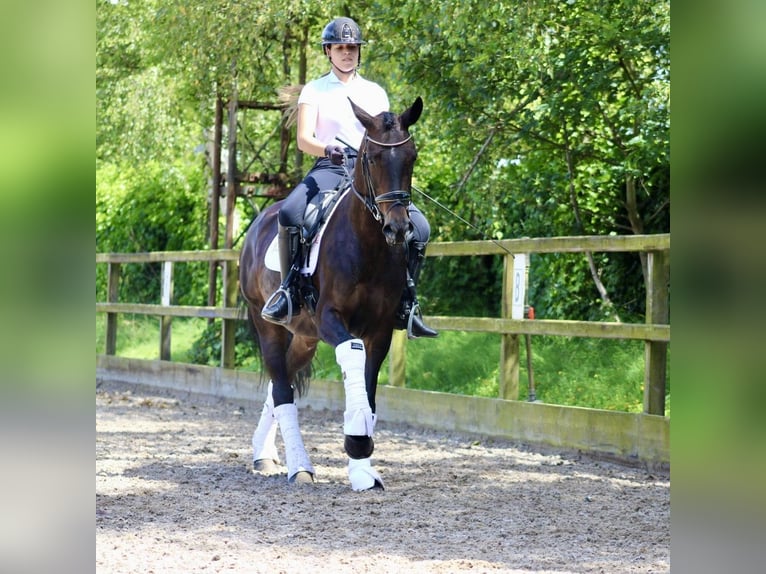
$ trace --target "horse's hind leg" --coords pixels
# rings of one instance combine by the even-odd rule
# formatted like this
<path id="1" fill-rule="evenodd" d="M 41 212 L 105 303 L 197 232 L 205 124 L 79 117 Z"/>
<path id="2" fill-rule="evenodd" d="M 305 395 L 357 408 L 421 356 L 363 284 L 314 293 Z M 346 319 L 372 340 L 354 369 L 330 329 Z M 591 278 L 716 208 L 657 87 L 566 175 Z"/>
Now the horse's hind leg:
<path id="1" fill-rule="evenodd" d="M 286 403 L 275 407 L 273 404 L 272 383 L 270 382 L 267 396 L 259 422 L 254 432 L 252 441 L 253 449 L 253 472 L 261 474 L 274 474 L 278 472 L 279 458 L 275 442 L 277 429 L 279 428 L 285 445 L 285 455 L 288 472 L 288 481 L 292 483 L 312 483 L 315 471 L 306 451 L 299 428 L 297 407 L 295 403 Z"/>
<path id="2" fill-rule="evenodd" d="M 293 381 L 297 372 L 310 361 L 316 346 L 309 345 L 300 337 L 291 337 L 281 327 L 260 325 L 263 331 L 259 331 L 263 358 L 267 370 L 272 377 L 271 396 L 273 417 L 280 430 L 284 444 L 288 478 L 291 483 L 313 482 L 315 471 L 304 445 L 298 420 L 298 411 L 294 399 Z"/>
<path id="3" fill-rule="evenodd" d="M 277 466 L 279 463 L 279 458 L 275 442 L 278 425 L 274 414 L 274 403 L 272 393 L 273 385 L 270 380 L 267 389 L 266 397 L 259 421 L 252 438 L 253 456 L 253 471 L 266 474 L 273 474 L 277 472 Z"/>
<path id="4" fill-rule="evenodd" d="M 314 482 L 315 471 L 304 445 L 299 427 L 297 405 L 293 403 L 287 403 L 274 407 L 274 413 L 284 442 L 286 463 L 288 470 L 288 483 L 310 483 Z"/>

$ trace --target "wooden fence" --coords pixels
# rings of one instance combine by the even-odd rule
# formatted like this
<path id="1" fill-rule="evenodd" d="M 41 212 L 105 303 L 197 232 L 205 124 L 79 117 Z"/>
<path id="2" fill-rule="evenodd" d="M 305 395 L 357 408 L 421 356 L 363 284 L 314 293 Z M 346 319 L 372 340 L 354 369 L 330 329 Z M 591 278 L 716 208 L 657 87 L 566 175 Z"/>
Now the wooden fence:
<path id="1" fill-rule="evenodd" d="M 518 399 L 519 363 L 519 336 L 544 335 L 644 340 L 645 347 L 644 413 L 664 416 L 667 364 L 667 349 L 670 338 L 669 311 L 669 270 L 670 234 L 624 236 L 588 236 L 518 239 L 495 241 L 437 242 L 429 244 L 428 257 L 500 255 L 504 257 L 503 293 L 500 318 L 427 316 L 428 323 L 440 330 L 468 331 L 497 333 L 500 337 L 500 361 L 499 386 L 501 399 Z M 96 255 L 96 263 L 108 265 L 107 302 L 96 302 L 96 312 L 107 313 L 105 355 L 116 354 L 117 316 L 122 313 L 151 315 L 160 317 L 160 359 L 170 360 L 170 348 L 172 317 L 222 318 L 221 368 L 233 369 L 236 322 L 240 320 L 237 298 L 238 287 L 237 272 L 238 250 L 194 251 L 135 253 L 104 253 Z M 627 323 L 511 318 L 511 279 L 513 275 L 513 253 L 582 253 L 586 252 L 645 252 L 648 283 L 646 298 L 646 319 L 644 323 Z M 194 262 L 221 262 L 223 270 L 223 298 L 221 306 L 181 306 L 173 304 L 173 263 Z M 121 265 L 129 263 L 162 263 L 161 304 L 137 304 L 118 301 Z M 404 386 L 406 371 L 406 337 L 402 331 L 396 331 L 390 353 L 390 385 Z"/>

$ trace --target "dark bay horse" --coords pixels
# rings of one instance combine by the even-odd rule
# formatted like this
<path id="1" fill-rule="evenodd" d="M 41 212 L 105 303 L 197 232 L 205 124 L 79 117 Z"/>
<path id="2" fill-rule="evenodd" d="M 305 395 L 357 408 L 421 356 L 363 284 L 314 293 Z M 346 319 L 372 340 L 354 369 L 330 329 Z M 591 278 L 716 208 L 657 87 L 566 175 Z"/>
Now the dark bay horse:
<path id="1" fill-rule="evenodd" d="M 420 118 L 423 102 L 419 96 L 410 108 L 398 115 L 386 111 L 373 117 L 352 102 L 354 113 L 366 130 L 354 166 L 351 190 L 341 198 L 323 233 L 316 268 L 310 280 L 317 294 L 314 314 L 305 308 L 286 325 L 276 325 L 261 318 L 261 310 L 265 301 L 280 285 L 280 273 L 267 268 L 264 262 L 267 250 L 277 232 L 278 203 L 269 206 L 253 222 L 246 235 L 240 257 L 240 288 L 258 337 L 263 364 L 270 379 L 265 403 L 253 439 L 254 471 L 270 470 L 279 459 L 275 445 L 276 432 L 278 427 L 284 442 L 288 481 L 293 482 L 313 482 L 315 472 L 301 438 L 293 390 L 302 391 L 300 373 L 310 364 L 320 340 L 332 346 L 343 375 L 346 406 L 344 414 L 344 446 L 349 458 L 348 472 L 352 488 L 358 490 L 383 487 L 382 480 L 369 461 L 374 447 L 372 437 L 376 419 L 375 397 L 379 371 L 390 345 L 396 310 L 406 283 L 406 238 L 412 227 L 408 212 L 413 165 L 416 159 L 416 147 L 408 129 Z"/>

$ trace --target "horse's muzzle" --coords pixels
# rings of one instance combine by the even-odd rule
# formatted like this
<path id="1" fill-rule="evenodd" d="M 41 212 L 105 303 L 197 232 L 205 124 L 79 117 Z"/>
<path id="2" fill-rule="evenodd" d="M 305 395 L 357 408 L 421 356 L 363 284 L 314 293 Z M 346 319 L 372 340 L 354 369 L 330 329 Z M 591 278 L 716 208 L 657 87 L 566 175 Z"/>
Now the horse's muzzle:
<path id="1" fill-rule="evenodd" d="M 387 244 L 391 246 L 404 243 L 406 237 L 411 234 L 413 230 L 413 226 L 408 216 L 402 217 L 390 217 L 387 215 L 384 220 L 383 228 L 382 228 Z M 404 213 L 408 214 L 405 208 Z M 397 210 L 390 210 L 389 213 L 392 211 L 399 211 Z"/>

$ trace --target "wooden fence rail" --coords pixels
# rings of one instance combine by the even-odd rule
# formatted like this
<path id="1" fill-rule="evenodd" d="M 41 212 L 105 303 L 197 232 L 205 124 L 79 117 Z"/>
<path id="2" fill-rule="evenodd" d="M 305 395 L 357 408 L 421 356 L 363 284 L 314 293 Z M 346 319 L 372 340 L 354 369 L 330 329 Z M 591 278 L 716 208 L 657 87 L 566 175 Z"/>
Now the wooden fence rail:
<path id="1" fill-rule="evenodd" d="M 429 244 L 428 257 L 500 255 L 505 259 L 503 285 L 502 316 L 498 318 L 429 316 L 427 321 L 436 329 L 498 333 L 501 337 L 499 398 L 518 400 L 519 360 L 519 335 L 551 335 L 644 340 L 645 346 L 644 413 L 664 416 L 667 363 L 667 349 L 670 338 L 669 311 L 669 268 L 670 234 L 625 236 L 585 236 L 513 239 L 500 241 L 437 242 Z M 143 314 L 161 317 L 160 359 L 170 360 L 171 317 L 219 318 L 223 320 L 221 366 L 230 369 L 234 366 L 234 334 L 237 322 L 241 317 L 237 303 L 237 250 L 222 250 L 132 253 L 101 253 L 96 255 L 96 264 L 108 264 L 107 302 L 96 302 L 96 311 L 107 314 L 105 355 L 116 354 L 117 316 L 122 313 Z M 549 253 L 624 252 L 645 252 L 648 283 L 646 298 L 646 321 L 642 323 L 623 323 L 511 318 L 511 282 L 514 254 Z M 173 263 L 195 261 L 221 262 L 223 266 L 223 306 L 173 306 Z M 121 265 L 127 263 L 153 263 L 162 263 L 162 281 L 161 304 L 141 304 L 118 302 Z M 406 371 L 406 337 L 403 331 L 396 331 L 391 347 L 389 382 L 395 386 L 404 386 Z"/>

